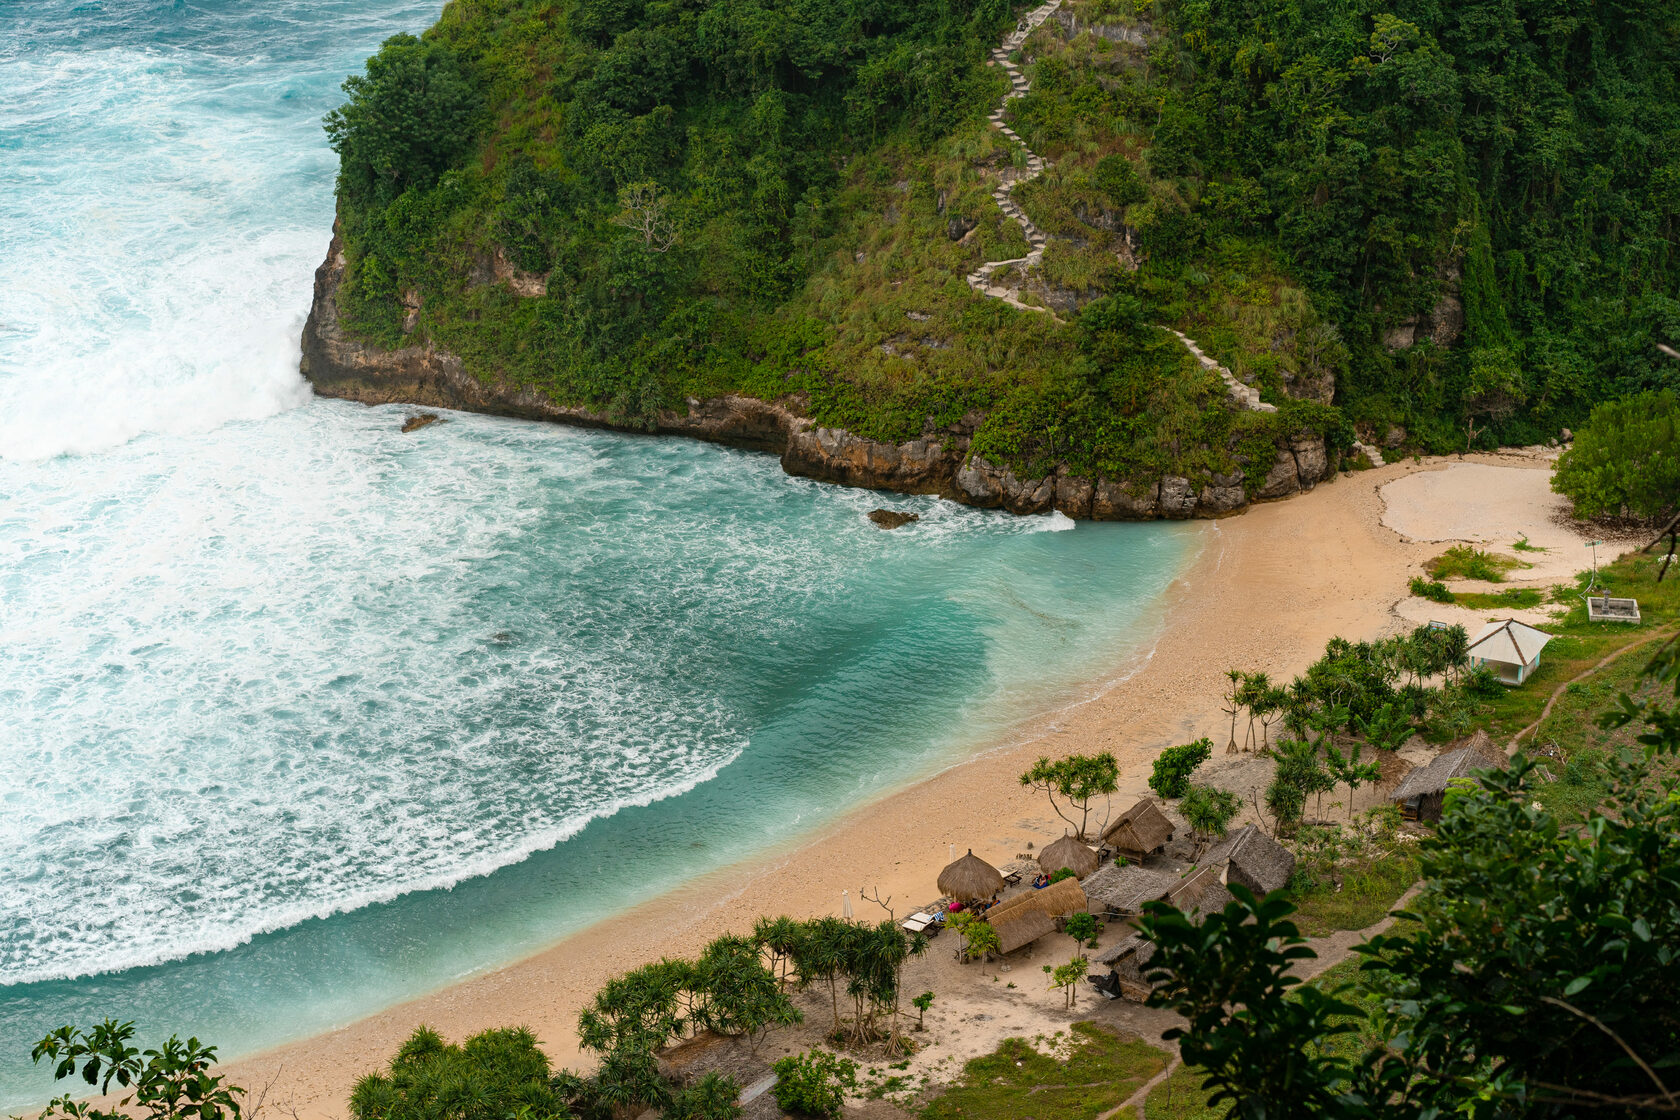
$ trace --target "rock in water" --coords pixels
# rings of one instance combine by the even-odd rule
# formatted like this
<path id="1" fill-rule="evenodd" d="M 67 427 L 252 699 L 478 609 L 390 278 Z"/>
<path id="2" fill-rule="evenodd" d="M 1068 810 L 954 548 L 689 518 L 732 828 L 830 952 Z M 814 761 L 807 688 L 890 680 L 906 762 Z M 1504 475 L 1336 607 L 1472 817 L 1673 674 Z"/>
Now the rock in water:
<path id="1" fill-rule="evenodd" d="M 891 530 L 919 520 L 919 515 L 895 510 L 883 509 L 875 509 L 868 514 L 868 518 L 879 527 L 885 530 Z"/>
<path id="2" fill-rule="evenodd" d="M 418 413 L 408 416 L 405 420 L 401 428 L 402 433 L 410 433 L 433 423 L 440 422 L 441 418 L 436 413 Z"/>

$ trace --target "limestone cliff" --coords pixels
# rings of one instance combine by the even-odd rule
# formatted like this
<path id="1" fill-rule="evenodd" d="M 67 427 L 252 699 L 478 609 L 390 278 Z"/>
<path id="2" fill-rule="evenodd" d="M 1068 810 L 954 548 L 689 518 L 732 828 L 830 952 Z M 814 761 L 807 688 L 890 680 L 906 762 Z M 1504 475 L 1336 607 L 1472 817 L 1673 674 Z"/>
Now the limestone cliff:
<path id="1" fill-rule="evenodd" d="M 1104 520 L 1217 517 L 1242 511 L 1254 500 L 1273 500 L 1313 487 L 1332 471 L 1323 440 L 1314 437 L 1279 448 L 1273 463 L 1240 468 L 1234 474 L 1133 480 L 1075 477 L 1064 468 L 1044 477 L 1022 478 L 969 452 L 972 422 L 924 434 L 923 438 L 895 444 L 865 439 L 841 429 L 819 427 L 800 413 L 798 398 L 773 403 L 738 395 L 688 401 L 687 411 L 660 410 L 650 426 L 621 426 L 599 412 L 556 404 L 538 390 L 507 381 L 478 379 L 456 355 L 424 344 L 385 350 L 352 339 L 341 328 L 335 296 L 346 266 L 341 244 L 336 235 L 316 273 L 311 308 L 302 336 L 302 371 L 318 395 L 376 404 L 399 402 L 594 427 L 680 435 L 778 455 L 787 473 L 850 486 L 918 494 L 934 494 L 972 506 L 1028 514 L 1058 510 L 1073 518 Z M 1250 494 L 1244 469 L 1267 472 Z"/>

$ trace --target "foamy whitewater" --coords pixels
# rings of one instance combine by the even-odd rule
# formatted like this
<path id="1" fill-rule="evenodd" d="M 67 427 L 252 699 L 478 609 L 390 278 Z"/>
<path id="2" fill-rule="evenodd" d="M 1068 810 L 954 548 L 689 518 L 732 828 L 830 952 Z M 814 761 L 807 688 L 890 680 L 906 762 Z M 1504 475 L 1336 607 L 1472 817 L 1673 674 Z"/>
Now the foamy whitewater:
<path id="1" fill-rule="evenodd" d="M 404 436 L 402 410 L 313 401 L 297 372 L 297 335 L 331 222 L 333 159 L 318 125 L 344 77 L 389 34 L 426 27 L 436 7 L 398 0 L 0 0 L 0 1109 L 40 1103 L 53 1086 L 28 1060 L 29 1045 L 60 1023 L 135 1018 L 150 1042 L 175 1031 L 220 1043 L 225 1056 L 329 1027 L 516 956 L 719 865 L 789 841 L 856 801 L 1007 737 L 1021 718 L 1073 699 L 1151 640 L 1160 595 L 1183 561 L 1188 539 L 1169 526 L 1077 526 L 1059 516 L 1025 519 L 787 479 L 773 458 L 698 445 L 459 415 Z M 921 522 L 887 534 L 864 518 L 881 503 L 921 513 Z"/>

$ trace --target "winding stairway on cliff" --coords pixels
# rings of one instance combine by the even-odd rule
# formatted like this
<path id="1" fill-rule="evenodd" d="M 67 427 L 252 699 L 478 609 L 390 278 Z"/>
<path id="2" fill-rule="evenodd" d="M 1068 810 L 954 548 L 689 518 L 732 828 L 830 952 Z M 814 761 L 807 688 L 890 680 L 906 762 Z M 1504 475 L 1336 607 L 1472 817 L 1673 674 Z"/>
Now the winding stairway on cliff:
<path id="1" fill-rule="evenodd" d="M 1027 155 L 1026 172 L 1018 175 L 1007 175 L 992 195 L 1003 214 L 1020 225 L 1031 249 L 1025 257 L 986 262 L 967 277 L 968 285 L 982 294 L 1001 300 L 1018 309 L 1046 314 L 1062 323 L 1049 308 L 1026 304 L 1018 298 L 1018 288 L 992 283 L 992 274 L 1002 269 L 1019 269 L 1023 276 L 1041 262 L 1048 237 L 1025 214 L 1010 196 L 1015 187 L 1037 178 L 1047 166 L 1004 121 L 1009 100 L 1026 96 L 1031 86 L 1010 55 L 1060 7 L 1062 0 L 1050 0 L 1029 13 L 992 53 L 992 63 L 1002 66 L 1010 78 L 1011 87 L 990 117 L 991 125 L 1018 146 Z"/>

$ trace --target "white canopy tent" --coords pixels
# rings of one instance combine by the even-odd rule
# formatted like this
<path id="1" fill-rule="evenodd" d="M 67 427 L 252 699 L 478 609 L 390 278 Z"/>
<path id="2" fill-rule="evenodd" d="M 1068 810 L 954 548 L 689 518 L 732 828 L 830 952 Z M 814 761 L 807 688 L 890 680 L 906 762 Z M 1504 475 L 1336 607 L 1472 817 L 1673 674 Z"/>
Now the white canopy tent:
<path id="1" fill-rule="evenodd" d="M 1503 683 L 1520 686 L 1538 666 L 1542 650 L 1552 636 L 1514 619 L 1488 623 L 1472 639 L 1469 649 L 1470 665 L 1475 666 L 1485 664 L 1492 668 Z"/>

